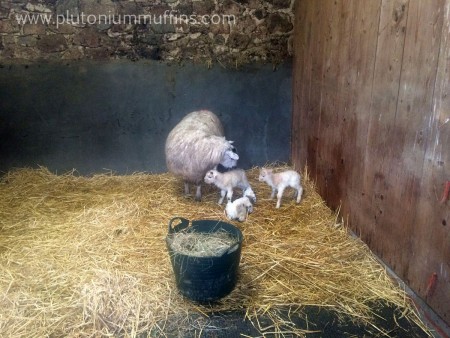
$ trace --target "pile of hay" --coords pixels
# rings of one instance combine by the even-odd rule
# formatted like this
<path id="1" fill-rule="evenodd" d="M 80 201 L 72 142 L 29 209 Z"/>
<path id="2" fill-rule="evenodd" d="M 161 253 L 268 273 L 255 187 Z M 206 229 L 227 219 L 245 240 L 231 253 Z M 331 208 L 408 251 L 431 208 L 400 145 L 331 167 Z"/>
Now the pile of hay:
<path id="1" fill-rule="evenodd" d="M 0 336 L 62 336 L 66 337 L 123 335 L 133 337 L 145 332 L 163 332 L 168 318 L 182 318 L 194 312 L 207 314 L 212 311 L 244 310 L 257 327 L 259 314 L 273 315 L 274 326 L 260 329 L 262 333 L 277 331 L 281 324 L 277 322 L 276 307 L 283 304 L 292 305 L 292 314 L 301 312 L 301 305 L 317 305 L 331 308 L 356 320 L 370 321 L 373 315 L 369 305 L 382 300 L 399 307 L 405 316 L 420 324 L 404 292 L 395 285 L 367 248 L 358 240 L 349 236 L 347 230 L 326 206 L 308 179 L 304 180 L 305 196 L 299 206 L 292 201 L 287 190 L 280 209 L 275 209 L 275 201 L 269 201 L 270 187 L 257 181 L 258 169 L 246 172 L 259 200 L 245 223 L 235 223 L 244 234 L 239 281 L 234 291 L 214 306 L 200 306 L 183 299 L 176 290 L 174 277 L 165 242 L 169 221 L 176 216 L 192 219 L 216 219 L 226 221 L 222 207 L 217 205 L 218 191 L 209 186 L 201 204 L 183 196 L 183 183 L 169 174 L 151 175 L 142 173 L 124 176 L 106 174 L 84 177 L 72 172 L 56 176 L 44 168 L 14 170 L 1 177 L 0 188 Z"/>

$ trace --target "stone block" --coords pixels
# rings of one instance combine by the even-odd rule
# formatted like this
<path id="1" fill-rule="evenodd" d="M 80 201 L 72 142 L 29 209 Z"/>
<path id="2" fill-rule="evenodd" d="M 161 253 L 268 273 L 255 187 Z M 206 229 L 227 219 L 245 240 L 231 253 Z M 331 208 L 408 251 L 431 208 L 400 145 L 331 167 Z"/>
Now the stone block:
<path id="1" fill-rule="evenodd" d="M 269 33 L 287 33 L 293 30 L 293 25 L 290 20 L 289 16 L 280 14 L 281 13 L 273 13 L 268 16 L 267 21 L 267 26 Z"/>
<path id="2" fill-rule="evenodd" d="M 41 51 L 45 53 L 51 53 L 63 51 L 67 49 L 67 44 L 66 40 L 64 36 L 60 34 L 52 34 L 50 35 L 45 35 L 41 37 L 41 38 L 37 40 L 37 48 Z"/>
<path id="3" fill-rule="evenodd" d="M 58 24 L 58 26 L 55 24 L 49 26 L 48 29 L 52 32 L 60 34 L 64 34 L 68 35 L 75 34 L 77 30 L 76 28 L 69 24 L 65 23 L 61 24 Z"/>
<path id="4" fill-rule="evenodd" d="M 101 15 L 112 16 L 117 15 L 117 10 L 116 6 L 114 2 L 110 0 L 94 0 L 96 1 L 88 0 L 80 0 L 80 5 L 81 11 L 86 16 L 90 15 L 100 17 Z"/>
<path id="5" fill-rule="evenodd" d="M 79 0 L 57 0 L 55 7 L 56 9 L 56 14 L 59 15 L 68 16 L 66 15 L 73 16 L 79 16 L 80 14 L 80 5 Z"/>
<path id="6" fill-rule="evenodd" d="M 284 9 L 289 8 L 291 4 L 291 0 L 265 0 L 273 6 L 273 8 L 278 9 Z"/>
<path id="7" fill-rule="evenodd" d="M 61 59 L 68 60 L 78 60 L 83 58 L 84 56 L 84 50 L 82 47 L 76 46 L 78 47 L 71 47 L 62 53 L 61 58 Z"/>
<path id="8" fill-rule="evenodd" d="M 19 33 L 20 29 L 20 28 L 16 20 L 8 19 L 4 20 L 0 20 L 0 33 L 5 33 L 9 34 L 14 33 Z"/>
<path id="9" fill-rule="evenodd" d="M 193 2 L 193 12 L 194 12 L 199 15 L 208 15 L 214 13 L 216 8 L 213 0 L 204 0 L 200 1 L 197 1 Z"/>
<path id="10" fill-rule="evenodd" d="M 181 3 L 176 6 L 175 9 L 178 15 L 189 15 L 193 14 L 194 10 L 194 7 L 192 2 L 188 2 L 184 3 Z"/>
<path id="11" fill-rule="evenodd" d="M 172 24 L 167 24 L 169 23 L 163 24 L 165 23 L 157 24 L 159 23 L 154 23 L 150 25 L 151 30 L 155 33 L 160 34 L 175 33 L 176 31 L 175 26 Z"/>
<path id="12" fill-rule="evenodd" d="M 39 22 L 38 23 L 32 24 L 28 23 L 23 25 L 23 31 L 22 29 L 23 35 L 45 35 L 46 30 L 46 26 L 43 24 Z"/>
<path id="13" fill-rule="evenodd" d="M 0 7 L 0 19 L 4 19 L 9 17 L 10 10 L 6 8 Z"/>
<path id="14" fill-rule="evenodd" d="M 78 34 L 74 36 L 73 41 L 74 44 L 86 47 L 95 48 L 100 46 L 101 44 L 101 39 L 100 35 L 96 29 L 92 27 L 87 27 L 89 28 L 84 28 L 80 30 Z"/>
<path id="15" fill-rule="evenodd" d="M 16 46 L 13 51 L 13 56 L 15 59 L 30 60 L 34 60 L 39 58 L 42 56 L 40 52 L 35 48 L 28 47 Z"/>
<path id="16" fill-rule="evenodd" d="M 52 9 L 43 4 L 35 2 L 29 2 L 25 5 L 25 9 L 31 12 L 52 13 Z"/>
<path id="17" fill-rule="evenodd" d="M 109 48 L 99 47 L 101 48 L 85 48 L 84 53 L 87 58 L 97 60 L 106 59 L 110 58 L 113 53 Z"/>
<path id="18" fill-rule="evenodd" d="M 227 43 L 227 45 L 231 47 L 231 48 L 242 49 L 240 50 L 245 49 L 250 41 L 250 37 L 247 35 L 241 33 L 233 32 L 229 35 L 229 37 Z"/>
<path id="19" fill-rule="evenodd" d="M 217 24 L 211 24 L 209 28 L 209 32 L 210 32 L 213 34 L 229 34 L 230 32 L 230 25 L 226 23 L 221 23 Z"/>
<path id="20" fill-rule="evenodd" d="M 143 13 L 143 10 L 141 6 L 135 2 L 120 2 L 117 7 L 117 13 L 121 15 L 138 15 Z"/>
<path id="21" fill-rule="evenodd" d="M 18 37 L 17 41 L 20 46 L 27 47 L 35 47 L 37 43 L 37 38 L 34 36 L 29 35 L 27 36 L 22 36 Z"/>
<path id="22" fill-rule="evenodd" d="M 238 17 L 243 13 L 244 9 L 244 7 L 243 7 L 231 0 L 224 0 L 222 3 L 222 12 L 227 15 L 233 15 L 237 17 Z"/>

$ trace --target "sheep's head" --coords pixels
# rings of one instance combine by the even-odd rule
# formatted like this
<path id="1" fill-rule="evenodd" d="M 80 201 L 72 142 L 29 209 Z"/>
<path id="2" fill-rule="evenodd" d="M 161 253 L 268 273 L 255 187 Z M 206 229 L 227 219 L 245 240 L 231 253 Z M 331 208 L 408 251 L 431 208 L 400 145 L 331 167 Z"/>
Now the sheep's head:
<path id="1" fill-rule="evenodd" d="M 204 178 L 205 183 L 209 184 L 213 184 L 214 183 L 218 173 L 216 170 L 211 170 L 207 172 Z"/>
<path id="2" fill-rule="evenodd" d="M 239 158 L 239 157 L 236 151 L 236 148 L 232 145 L 233 141 L 227 141 L 228 143 L 228 148 L 225 152 L 220 163 L 223 167 L 227 168 L 231 168 L 235 167 Z"/>

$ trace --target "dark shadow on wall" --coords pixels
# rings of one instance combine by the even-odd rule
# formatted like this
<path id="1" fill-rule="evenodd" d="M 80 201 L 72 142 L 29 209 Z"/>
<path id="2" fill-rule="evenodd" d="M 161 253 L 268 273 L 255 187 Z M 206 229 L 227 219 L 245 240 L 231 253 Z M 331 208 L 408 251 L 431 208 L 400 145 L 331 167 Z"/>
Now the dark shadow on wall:
<path id="1" fill-rule="evenodd" d="M 289 162 L 290 150 L 291 107 L 291 62 L 280 65 L 275 71 L 271 65 L 254 65 L 233 69 L 226 69 L 217 65 L 209 69 L 203 64 L 170 65 L 156 62 L 141 62 L 133 63 L 125 61 L 93 62 L 79 61 L 66 64 L 17 64 L 0 66 L 0 171 L 5 172 L 14 167 L 33 167 L 41 165 L 58 172 L 75 169 L 84 175 L 112 170 L 117 173 L 146 172 L 166 172 L 164 142 L 172 127 L 186 114 L 194 110 L 207 109 L 214 111 L 221 119 L 225 127 L 227 139 L 234 140 L 241 159 L 238 165 L 244 169 L 274 161 Z"/>

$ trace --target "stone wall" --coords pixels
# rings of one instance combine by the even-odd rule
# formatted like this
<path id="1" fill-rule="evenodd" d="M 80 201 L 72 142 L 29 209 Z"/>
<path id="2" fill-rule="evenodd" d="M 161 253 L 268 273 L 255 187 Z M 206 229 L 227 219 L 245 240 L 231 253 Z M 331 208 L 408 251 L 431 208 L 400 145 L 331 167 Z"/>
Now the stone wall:
<path id="1" fill-rule="evenodd" d="M 158 0 L 152 1 L 134 0 L 0 0 L 0 61 L 17 60 L 69 60 L 86 59 L 103 60 L 114 59 L 178 61 L 188 60 L 205 63 L 242 64 L 253 62 L 262 62 L 280 63 L 290 56 L 290 39 L 293 28 L 293 0 Z"/>

